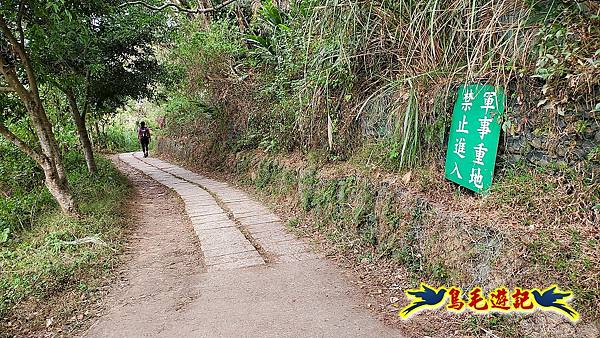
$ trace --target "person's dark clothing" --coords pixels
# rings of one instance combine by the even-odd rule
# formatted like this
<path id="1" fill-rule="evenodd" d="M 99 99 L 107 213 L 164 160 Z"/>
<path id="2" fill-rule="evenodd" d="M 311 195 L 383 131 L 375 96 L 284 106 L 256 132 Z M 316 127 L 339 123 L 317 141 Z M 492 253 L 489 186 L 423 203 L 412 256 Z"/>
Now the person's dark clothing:
<path id="1" fill-rule="evenodd" d="M 149 140 L 150 139 L 144 138 L 140 140 L 140 141 L 142 148 L 143 151 L 145 156 L 147 157 L 148 156 L 148 152 Z"/>
<path id="2" fill-rule="evenodd" d="M 150 129 L 146 127 L 140 127 L 138 131 L 138 138 L 142 147 L 142 150 L 144 154 L 144 158 L 148 156 L 148 148 L 151 138 Z"/>

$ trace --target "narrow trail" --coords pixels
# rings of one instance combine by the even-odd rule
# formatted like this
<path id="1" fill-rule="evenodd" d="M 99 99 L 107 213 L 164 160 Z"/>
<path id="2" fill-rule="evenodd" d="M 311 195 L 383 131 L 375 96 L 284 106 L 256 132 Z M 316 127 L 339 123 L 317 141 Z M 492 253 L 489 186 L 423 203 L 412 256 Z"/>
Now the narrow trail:
<path id="1" fill-rule="evenodd" d="M 117 167 L 130 177 L 136 191 L 135 200 L 131 205 L 134 221 L 139 224 L 127 254 L 131 257 L 125 265 L 120 284 L 114 286 L 106 302 L 106 312 L 81 336 L 90 337 L 129 337 L 152 336 L 175 337 L 298 337 L 376 337 L 401 335 L 373 317 L 357 299 L 358 292 L 347 283 L 336 266 L 312 252 L 306 244 L 287 233 L 278 217 L 240 190 L 157 159 L 145 159 L 136 154 L 122 154 Z"/>

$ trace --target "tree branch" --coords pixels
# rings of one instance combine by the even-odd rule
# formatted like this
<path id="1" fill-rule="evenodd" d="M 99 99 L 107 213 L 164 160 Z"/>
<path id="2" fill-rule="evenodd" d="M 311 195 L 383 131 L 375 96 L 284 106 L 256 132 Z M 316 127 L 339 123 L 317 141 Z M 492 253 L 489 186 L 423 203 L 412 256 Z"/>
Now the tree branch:
<path id="1" fill-rule="evenodd" d="M 23 85 L 20 81 L 13 66 L 5 64 L 4 58 L 0 57 L 0 72 L 4 77 L 5 81 L 7 82 L 11 89 L 13 89 L 19 96 L 27 108 L 31 99 L 31 95 Z"/>
<path id="2" fill-rule="evenodd" d="M 6 93 L 15 92 L 15 90 L 11 87 L 0 87 L 0 93 Z"/>
<path id="3" fill-rule="evenodd" d="M 41 166 L 47 161 L 43 155 L 36 151 L 20 139 L 10 131 L 7 127 L 0 123 L 0 135 L 4 136 L 6 139 L 18 147 L 22 151 L 36 161 Z"/>
<path id="4" fill-rule="evenodd" d="M 19 42 L 12 32 L 8 27 L 3 15 L 0 15 L 0 30 L 17 52 L 21 60 L 22 65 L 25 70 L 30 87 L 31 92 L 36 96 L 34 97 L 39 97 L 39 94 L 37 86 L 37 81 L 32 67 L 29 59 L 23 46 Z"/>
<path id="5" fill-rule="evenodd" d="M 123 7 L 131 5 L 140 5 L 147 8 L 152 10 L 159 11 L 172 7 L 178 11 L 193 14 L 206 13 L 216 11 L 228 5 L 237 1 L 238 0 L 227 0 L 222 3 L 216 6 L 209 8 L 201 8 L 199 7 L 195 9 L 191 9 L 185 8 L 174 3 L 167 3 L 160 6 L 153 6 L 148 4 L 143 1 L 132 1 L 123 3 L 118 7 Z"/>
<path id="6" fill-rule="evenodd" d="M 19 9 L 16 22 L 17 22 L 17 28 L 19 35 L 19 40 L 21 47 L 24 47 L 24 42 L 25 38 L 24 33 L 22 22 L 23 14 L 25 6 L 24 7 L 25 4 L 23 0 L 22 0 L 19 5 Z"/>
<path id="7" fill-rule="evenodd" d="M 85 79 L 85 95 L 84 100 L 83 109 L 81 113 L 82 119 L 85 121 L 89 106 L 91 93 L 90 75 L 91 75 L 90 69 L 87 69 Z"/>

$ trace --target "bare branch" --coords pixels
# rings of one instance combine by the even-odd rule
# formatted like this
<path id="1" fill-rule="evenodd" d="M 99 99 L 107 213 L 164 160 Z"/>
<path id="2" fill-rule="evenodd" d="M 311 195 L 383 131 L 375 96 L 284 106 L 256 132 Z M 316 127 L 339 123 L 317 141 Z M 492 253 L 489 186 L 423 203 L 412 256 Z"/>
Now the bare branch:
<path id="1" fill-rule="evenodd" d="M 178 5 L 174 3 L 168 3 L 161 6 L 154 6 L 147 4 L 142 1 L 130 1 L 132 2 L 127 2 L 120 5 L 119 7 L 123 7 L 131 5 L 140 5 L 149 9 L 157 11 L 160 11 L 170 7 L 172 7 L 181 12 L 191 13 L 195 13 L 195 10 L 187 9 Z"/>
<path id="2" fill-rule="evenodd" d="M 6 93 L 15 92 L 15 90 L 11 87 L 0 87 L 0 93 Z"/>
<path id="3" fill-rule="evenodd" d="M 238 0 L 228 0 L 216 6 L 209 8 L 201 8 L 199 7 L 195 9 L 188 9 L 174 3 L 167 3 L 160 6 L 153 6 L 148 4 L 143 1 L 132 1 L 121 4 L 119 7 L 123 7 L 131 5 L 140 5 L 147 8 L 152 10 L 159 11 L 163 10 L 167 8 L 173 8 L 178 11 L 193 14 L 206 13 L 216 11 L 224 7 L 237 1 Z"/>

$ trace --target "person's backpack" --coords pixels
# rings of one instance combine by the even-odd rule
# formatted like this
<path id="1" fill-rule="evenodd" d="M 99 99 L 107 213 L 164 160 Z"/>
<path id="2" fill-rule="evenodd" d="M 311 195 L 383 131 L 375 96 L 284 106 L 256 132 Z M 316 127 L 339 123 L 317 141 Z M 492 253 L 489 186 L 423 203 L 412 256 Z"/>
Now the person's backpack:
<path id="1" fill-rule="evenodd" d="M 150 138 L 150 132 L 149 128 L 146 127 L 141 129 L 141 136 L 144 140 L 145 139 L 149 140 Z"/>

